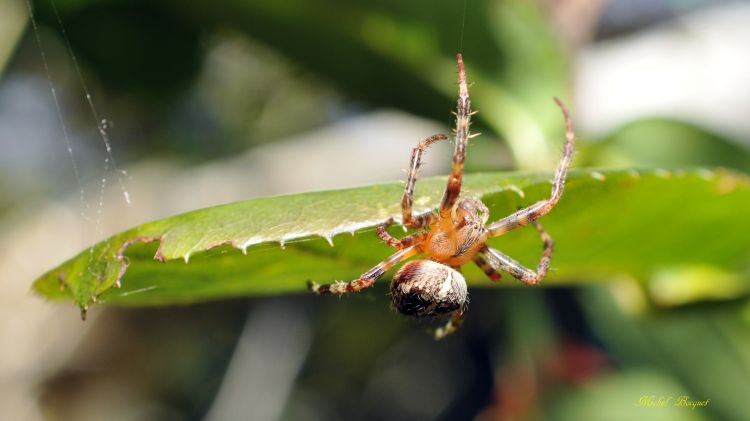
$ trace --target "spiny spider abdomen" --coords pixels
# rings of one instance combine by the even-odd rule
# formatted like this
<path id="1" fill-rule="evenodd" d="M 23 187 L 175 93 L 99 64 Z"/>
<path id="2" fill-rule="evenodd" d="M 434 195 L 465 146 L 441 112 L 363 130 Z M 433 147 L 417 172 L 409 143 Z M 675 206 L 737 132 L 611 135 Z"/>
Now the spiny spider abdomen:
<path id="1" fill-rule="evenodd" d="M 415 260 L 405 264 L 394 276 L 390 288 L 391 300 L 395 308 L 404 315 L 419 317 L 428 317 L 450 313 L 465 307 L 468 295 L 466 282 L 461 273 L 450 267 L 431 260 Z"/>
<path id="2" fill-rule="evenodd" d="M 573 157 L 574 137 L 572 123 L 567 110 L 560 100 L 554 99 L 563 112 L 566 125 L 566 141 L 563 148 L 563 154 L 553 179 L 550 196 L 488 225 L 489 210 L 481 201 L 469 198 L 459 201 L 467 142 L 477 134 L 470 134 L 469 129 L 472 112 L 462 54 L 458 54 L 459 93 L 456 112 L 455 144 L 452 168 L 438 211 L 414 215 L 412 211 L 414 186 L 423 153 L 432 143 L 449 138 L 444 135 L 434 135 L 421 141 L 412 151 L 408 176 L 401 204 L 403 226 L 422 230 L 400 239 L 391 236 L 386 229 L 394 222 L 391 217 L 376 230 L 379 238 L 398 251 L 355 280 L 324 285 L 311 284 L 313 292 L 319 294 L 356 292 L 372 285 L 391 268 L 416 255 L 427 256 L 407 263 L 395 274 L 390 288 L 393 305 L 402 314 L 423 318 L 452 312 L 450 322 L 435 331 L 435 338 L 441 338 L 453 332 L 463 320 L 468 295 L 465 279 L 457 269 L 472 260 L 492 281 L 499 281 L 503 270 L 528 285 L 537 285 L 547 275 L 554 242 L 537 220 L 551 211 L 561 198 L 568 168 Z M 541 237 L 544 249 L 536 270 L 528 269 L 512 258 L 486 244 L 487 240 L 528 224 L 534 225 Z"/>

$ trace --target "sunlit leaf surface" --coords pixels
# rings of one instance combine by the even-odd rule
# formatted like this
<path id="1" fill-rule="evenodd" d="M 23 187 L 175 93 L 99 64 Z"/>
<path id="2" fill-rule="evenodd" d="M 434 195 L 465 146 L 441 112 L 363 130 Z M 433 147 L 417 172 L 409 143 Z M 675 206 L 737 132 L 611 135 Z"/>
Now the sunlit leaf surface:
<path id="1" fill-rule="evenodd" d="M 93 302 L 144 305 L 184 303 L 237 296 L 304 292 L 307 279 L 322 282 L 354 278 L 389 255 L 390 250 L 377 239 L 373 228 L 390 216 L 399 217 L 402 186 L 399 182 L 344 190 L 326 191 L 250 200 L 196 211 L 145 224 L 116 235 L 88 249 L 39 278 L 33 288 L 48 298 L 70 298 L 84 308 Z M 699 170 L 683 171 L 643 170 L 604 171 L 578 170 L 570 174 L 563 200 L 541 222 L 557 242 L 551 272 L 544 285 L 553 285 L 584 280 L 602 280 L 621 273 L 643 278 L 666 267 L 701 264 L 736 272 L 746 269 L 750 253 L 747 235 L 750 230 L 750 181 L 746 176 L 724 170 Z M 550 189 L 549 174 L 473 174 L 465 178 L 464 197 L 478 197 L 488 205 L 493 220 L 546 196 Z M 522 229 L 491 241 L 494 246 L 534 267 L 541 251 L 541 243 L 533 229 Z M 415 203 L 419 209 L 432 208 L 440 201 L 445 178 L 432 178 L 418 182 Z M 467 264 L 465 274 L 473 286 L 492 286 L 476 268 Z M 519 285 L 507 275 L 501 285 Z M 391 232 L 399 236 L 402 231 L 394 227 Z"/>

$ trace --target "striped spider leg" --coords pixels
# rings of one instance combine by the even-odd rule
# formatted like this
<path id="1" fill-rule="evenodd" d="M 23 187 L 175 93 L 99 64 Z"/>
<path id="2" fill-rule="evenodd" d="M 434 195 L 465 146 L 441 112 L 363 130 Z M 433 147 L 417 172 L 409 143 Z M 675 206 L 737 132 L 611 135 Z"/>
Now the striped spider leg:
<path id="1" fill-rule="evenodd" d="M 574 137 L 568 112 L 564 105 L 556 99 L 564 114 L 567 127 L 567 138 L 562 159 L 554 178 L 551 196 L 487 226 L 489 211 L 482 202 L 474 199 L 459 200 L 467 142 L 476 135 L 469 132 L 470 122 L 472 114 L 467 80 L 462 57 L 457 54 L 459 89 L 456 112 L 455 144 L 451 172 L 438 211 L 416 215 L 412 214 L 413 194 L 422 155 L 432 143 L 448 138 L 442 135 L 435 135 L 421 141 L 412 153 L 407 181 L 402 199 L 402 216 L 404 226 L 424 229 L 401 239 L 391 236 L 386 230 L 393 222 L 392 217 L 377 229 L 378 238 L 398 251 L 355 280 L 324 285 L 311 284 L 312 290 L 318 294 L 355 292 L 372 285 L 389 269 L 413 256 L 426 255 L 403 265 L 394 276 L 390 287 L 391 303 L 402 314 L 417 317 L 430 317 L 450 313 L 450 320 L 434 334 L 438 339 L 455 331 L 463 320 L 468 300 L 467 286 L 460 269 L 463 264 L 473 260 L 494 282 L 500 280 L 500 271 L 505 271 L 527 284 L 536 284 L 547 274 L 553 246 L 552 240 L 536 220 L 550 211 L 560 198 L 568 168 L 572 158 Z M 544 244 L 544 252 L 536 271 L 524 267 L 511 258 L 485 245 L 488 239 L 533 222 L 540 233 Z"/>
<path id="2" fill-rule="evenodd" d="M 356 292 L 372 285 L 388 270 L 402 261 L 419 253 L 423 253 L 421 246 L 426 237 L 427 233 L 422 231 L 399 240 L 387 233 L 387 229 L 393 222 L 393 218 L 389 218 L 386 222 L 377 229 L 377 234 L 381 240 L 390 246 L 400 250 L 362 275 L 358 279 L 348 282 L 338 282 L 328 285 L 309 284 L 314 293 L 319 294 Z M 404 225 L 413 228 L 420 228 L 433 223 L 436 218 L 434 214 L 430 212 L 414 216 L 412 212 L 413 192 L 422 155 L 427 148 L 436 141 L 448 139 L 443 135 L 434 135 L 421 141 L 418 146 L 413 149 L 409 173 L 402 200 L 402 216 Z"/>
<path id="3" fill-rule="evenodd" d="M 553 240 L 549 235 L 537 221 L 531 222 L 539 232 L 543 242 L 543 254 L 537 267 L 536 271 L 526 268 L 515 260 L 493 248 L 486 246 L 479 251 L 473 258 L 475 263 L 493 282 L 497 282 L 501 280 L 501 271 L 509 273 L 514 277 L 529 285 L 534 285 L 539 283 L 546 275 L 548 271 L 554 244 Z"/>
<path id="4" fill-rule="evenodd" d="M 475 257 L 474 262 L 494 281 L 500 280 L 500 275 L 495 271 L 500 270 L 510 273 L 514 277 L 529 285 L 535 285 L 542 281 L 547 273 L 554 245 L 553 240 L 537 220 L 551 211 L 561 198 L 563 191 L 568 169 L 573 157 L 575 137 L 571 120 L 567 107 L 556 97 L 555 101 L 562 111 L 566 127 L 566 141 L 563 148 L 563 154 L 553 179 L 550 197 L 539 201 L 491 224 L 487 228 L 487 238 L 500 236 L 511 230 L 532 223 L 540 234 L 543 244 L 543 254 L 535 271 L 525 267 L 510 257 L 486 245 Z"/>

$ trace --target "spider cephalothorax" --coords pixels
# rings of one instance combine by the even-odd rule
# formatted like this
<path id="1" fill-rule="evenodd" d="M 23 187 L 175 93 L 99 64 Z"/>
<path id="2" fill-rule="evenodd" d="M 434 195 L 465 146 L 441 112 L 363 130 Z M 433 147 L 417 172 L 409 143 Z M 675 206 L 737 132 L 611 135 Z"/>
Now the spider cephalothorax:
<path id="1" fill-rule="evenodd" d="M 413 150 L 402 205 L 403 224 L 408 227 L 426 229 L 400 239 L 393 238 L 386 230 L 394 221 L 390 217 L 377 231 L 378 236 L 386 243 L 398 251 L 353 281 L 322 285 L 312 284 L 313 291 L 319 294 L 355 292 L 370 286 L 390 268 L 414 255 L 425 255 L 424 258 L 407 262 L 393 277 L 390 290 L 393 306 L 403 314 L 418 317 L 426 317 L 452 313 L 450 321 L 434 333 L 437 339 L 455 331 L 463 319 L 468 297 L 466 282 L 459 270 L 463 264 L 473 261 L 493 282 L 501 279 L 500 271 L 504 271 L 528 285 L 537 284 L 546 276 L 553 248 L 552 239 L 536 220 L 548 213 L 559 200 L 562 194 L 567 171 L 573 155 L 574 136 L 569 115 L 561 101 L 554 99 L 563 112 L 567 129 L 563 155 L 555 174 L 550 197 L 487 225 L 489 214 L 487 207 L 480 201 L 471 199 L 459 200 L 467 141 L 475 136 L 469 133 L 470 120 L 472 113 L 462 55 L 458 54 L 459 93 L 456 115 L 455 144 L 452 171 L 438 211 L 412 215 L 413 192 L 422 155 L 430 144 L 448 138 L 443 135 L 435 135 L 425 139 Z M 536 227 L 542 238 L 544 250 L 536 270 L 528 269 L 510 257 L 488 246 L 487 240 L 531 223 Z"/>

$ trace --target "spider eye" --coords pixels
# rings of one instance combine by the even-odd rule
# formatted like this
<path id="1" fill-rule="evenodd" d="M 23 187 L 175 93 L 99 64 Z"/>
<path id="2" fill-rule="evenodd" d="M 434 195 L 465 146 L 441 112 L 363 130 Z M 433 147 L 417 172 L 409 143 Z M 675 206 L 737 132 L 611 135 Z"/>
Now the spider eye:
<path id="1" fill-rule="evenodd" d="M 392 303 L 401 314 L 419 317 L 427 317 L 449 313 L 464 307 L 467 301 L 467 286 L 464 278 L 458 271 L 447 266 L 430 260 L 415 260 L 404 265 L 393 278 L 390 289 Z"/>

